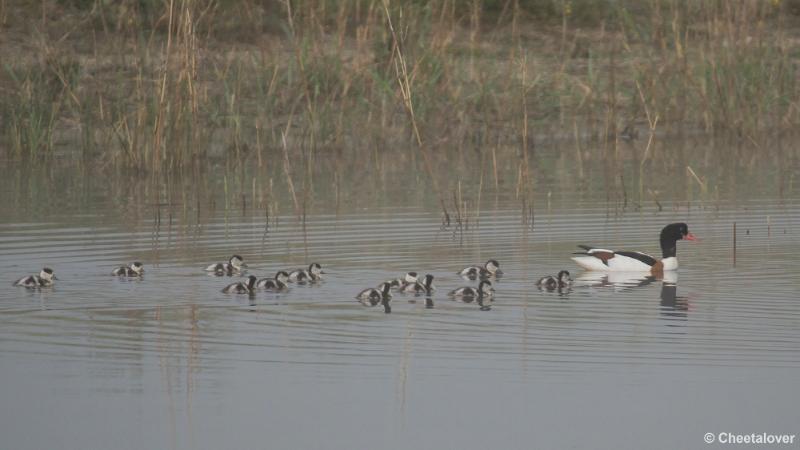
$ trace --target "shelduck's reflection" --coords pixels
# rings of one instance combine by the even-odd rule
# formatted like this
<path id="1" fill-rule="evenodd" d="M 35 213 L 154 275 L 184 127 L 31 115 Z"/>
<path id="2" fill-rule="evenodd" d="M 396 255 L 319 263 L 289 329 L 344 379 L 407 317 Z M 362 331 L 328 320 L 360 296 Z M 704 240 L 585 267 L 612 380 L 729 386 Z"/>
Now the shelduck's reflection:
<path id="1" fill-rule="evenodd" d="M 603 288 L 608 287 L 620 292 L 627 291 L 647 286 L 655 282 L 661 282 L 660 300 L 661 314 L 669 318 L 681 317 L 685 318 L 689 309 L 689 297 L 677 295 L 678 275 L 677 271 L 666 271 L 657 275 L 645 272 L 609 272 L 587 271 L 579 275 L 575 280 L 574 286 L 595 287 Z"/>

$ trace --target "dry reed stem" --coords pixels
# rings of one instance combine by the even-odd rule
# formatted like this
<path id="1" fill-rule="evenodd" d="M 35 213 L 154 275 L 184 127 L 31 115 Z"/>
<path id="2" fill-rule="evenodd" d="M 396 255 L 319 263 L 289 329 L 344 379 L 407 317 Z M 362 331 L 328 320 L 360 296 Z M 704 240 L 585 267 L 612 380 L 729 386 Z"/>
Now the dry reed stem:
<path id="1" fill-rule="evenodd" d="M 732 252 L 733 264 L 734 268 L 736 266 L 737 256 L 737 225 L 735 221 L 733 224 L 733 239 Z"/>
<path id="2" fill-rule="evenodd" d="M 693 177 L 700 186 L 704 194 L 707 192 L 707 187 L 706 183 L 701 180 L 690 166 L 687 166 L 687 170 L 689 174 Z"/>
<path id="3" fill-rule="evenodd" d="M 441 207 L 446 218 L 449 223 L 449 216 L 442 193 L 439 186 L 437 177 L 434 175 L 431 162 L 426 148 L 423 143 L 419 130 L 414 112 L 411 87 L 406 61 L 402 48 L 401 42 L 398 37 L 393 24 L 389 10 L 389 0 L 382 0 L 384 10 L 392 38 L 393 42 L 393 46 L 394 66 L 397 80 L 403 100 L 404 105 L 408 113 L 411 123 L 414 136 L 423 158 L 424 163 L 440 202 Z"/>
<path id="4" fill-rule="evenodd" d="M 165 116 L 167 84 L 167 80 L 169 72 L 169 63 L 171 59 L 172 37 L 174 10 L 174 0 L 170 0 L 168 10 L 168 23 L 166 49 L 163 63 L 159 97 L 159 105 L 153 132 L 153 148 L 154 154 L 151 162 L 153 171 L 156 172 L 160 169 L 160 152 Z"/>

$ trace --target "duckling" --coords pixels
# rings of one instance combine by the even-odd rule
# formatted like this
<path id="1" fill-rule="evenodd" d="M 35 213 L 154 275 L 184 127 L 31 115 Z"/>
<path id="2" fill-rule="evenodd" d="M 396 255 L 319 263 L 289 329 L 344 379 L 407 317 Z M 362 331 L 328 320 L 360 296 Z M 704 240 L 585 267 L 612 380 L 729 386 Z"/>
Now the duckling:
<path id="1" fill-rule="evenodd" d="M 256 283 L 257 281 L 257 277 L 253 275 L 250 275 L 247 282 L 238 282 L 230 284 L 224 288 L 221 292 L 229 294 L 233 293 L 238 294 L 249 294 L 254 292 Z"/>
<path id="2" fill-rule="evenodd" d="M 571 286 L 572 280 L 568 271 L 564 270 L 561 270 L 556 277 L 549 275 L 541 278 L 537 281 L 536 285 L 541 289 L 552 291 L 556 289 L 560 289 L 567 288 Z"/>
<path id="3" fill-rule="evenodd" d="M 387 282 L 383 282 L 376 288 L 371 288 L 365 289 L 359 293 L 356 297 L 360 302 L 366 306 L 375 306 L 383 302 L 388 303 L 391 298 L 390 288 L 391 290 L 391 284 Z"/>
<path id="4" fill-rule="evenodd" d="M 144 271 L 143 264 L 140 262 L 134 262 L 127 266 L 120 266 L 114 269 L 111 274 L 114 276 L 135 277 L 139 277 L 143 275 Z"/>
<path id="5" fill-rule="evenodd" d="M 275 278 L 265 278 L 258 280 L 257 285 L 258 288 L 270 291 L 275 291 L 275 292 L 287 290 L 289 285 L 285 284 L 289 281 L 289 274 L 285 271 L 280 271 L 276 273 Z"/>
<path id="6" fill-rule="evenodd" d="M 485 263 L 484 267 L 476 266 L 470 266 L 465 268 L 458 272 L 461 276 L 472 280 L 480 278 L 481 279 L 502 276 L 503 272 L 500 270 L 498 261 L 494 259 L 490 259 Z"/>
<path id="7" fill-rule="evenodd" d="M 243 258 L 238 255 L 232 255 L 228 263 L 220 263 L 212 264 L 206 267 L 204 271 L 211 272 L 219 276 L 225 275 L 229 276 L 243 272 L 248 266 L 243 262 Z"/>
<path id="8" fill-rule="evenodd" d="M 486 280 L 482 280 L 477 288 L 469 287 L 461 287 L 449 292 L 448 295 L 454 299 L 461 300 L 465 302 L 470 302 L 475 299 L 482 299 L 485 297 L 492 297 L 494 291 L 491 282 Z"/>
<path id="9" fill-rule="evenodd" d="M 537 287 L 550 291 L 555 290 L 558 285 L 558 279 L 550 274 L 539 279 L 536 283 Z"/>
<path id="10" fill-rule="evenodd" d="M 397 278 L 386 281 L 391 285 L 392 289 L 398 290 L 402 290 L 403 286 L 407 284 L 411 284 L 416 283 L 418 279 L 417 276 L 417 272 L 408 272 L 401 278 Z"/>
<path id="11" fill-rule="evenodd" d="M 311 263 L 307 270 L 301 269 L 296 269 L 289 272 L 289 282 L 306 283 L 314 283 L 319 281 L 322 279 L 321 275 L 325 273 L 321 270 L 321 265 L 317 263 Z"/>
<path id="12" fill-rule="evenodd" d="M 53 286 L 54 280 L 58 280 L 52 269 L 45 267 L 40 271 L 39 275 L 31 275 L 21 278 L 14 282 L 14 286 L 22 286 L 27 288 L 48 287 Z"/>
<path id="13" fill-rule="evenodd" d="M 431 294 L 435 288 L 432 283 L 433 283 L 434 276 L 428 273 L 424 278 L 424 282 L 417 281 L 413 283 L 408 283 L 404 285 L 400 288 L 400 291 L 405 293 L 424 294 Z"/>

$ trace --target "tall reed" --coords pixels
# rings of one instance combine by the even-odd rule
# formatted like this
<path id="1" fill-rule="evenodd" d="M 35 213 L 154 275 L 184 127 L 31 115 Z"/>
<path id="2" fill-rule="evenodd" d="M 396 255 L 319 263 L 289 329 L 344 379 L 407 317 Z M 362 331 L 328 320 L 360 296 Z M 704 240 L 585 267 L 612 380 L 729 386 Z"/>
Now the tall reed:
<path id="1" fill-rule="evenodd" d="M 69 141 L 73 135 L 91 158 L 116 166 L 150 172 L 199 167 L 218 157 L 244 161 L 256 155 L 261 165 L 284 159 L 299 160 L 305 173 L 320 152 L 335 151 L 361 156 L 414 144 L 430 176 L 443 210 L 448 186 L 439 186 L 434 173 L 448 161 L 442 149 L 475 147 L 487 152 L 499 145 L 520 144 L 524 153 L 543 139 L 599 140 L 616 155 L 618 139 L 641 127 L 651 139 L 658 132 L 704 132 L 741 138 L 755 148 L 762 148 L 763 135 L 792 131 L 800 119 L 796 58 L 791 50 L 790 25 L 795 18 L 790 1 L 695 2 L 682 0 L 556 2 L 548 0 L 470 1 L 357 0 L 229 1 L 199 0 L 46 1 L 35 4 L 18 1 L 2 2 L 5 33 L 17 39 L 0 41 L 5 66 L 0 82 L 0 141 L 5 152 L 16 159 L 37 160 L 52 153 L 54 140 Z M 32 52 L 24 52 L 9 42 L 35 42 Z M 656 147 L 649 142 L 643 161 L 652 158 Z"/>

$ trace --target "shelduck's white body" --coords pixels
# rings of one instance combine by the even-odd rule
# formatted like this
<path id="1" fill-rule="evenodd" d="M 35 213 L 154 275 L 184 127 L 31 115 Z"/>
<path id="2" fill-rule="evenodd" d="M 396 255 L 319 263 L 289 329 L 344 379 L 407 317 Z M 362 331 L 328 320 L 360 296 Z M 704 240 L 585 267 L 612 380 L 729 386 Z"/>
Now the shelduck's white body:
<path id="1" fill-rule="evenodd" d="M 676 244 L 678 240 L 686 240 L 695 241 L 696 237 L 688 231 L 688 226 L 684 223 L 675 223 L 666 226 L 661 232 L 660 241 L 663 257 L 660 261 L 648 254 L 636 251 L 617 251 L 587 246 L 579 246 L 585 251 L 572 258 L 578 265 L 587 270 L 605 272 L 611 271 L 616 272 L 645 272 L 658 273 L 666 271 L 673 271 L 678 269 L 678 261 L 676 255 Z"/>
<path id="2" fill-rule="evenodd" d="M 640 259 L 615 252 L 611 250 L 601 249 L 591 249 L 586 252 L 588 256 L 577 256 L 572 258 L 578 265 L 585 269 L 595 271 L 609 271 L 630 272 L 651 271 L 655 266 L 648 264 Z M 661 270 L 669 271 L 678 269 L 678 261 L 676 257 L 668 257 L 656 262 L 660 262 L 662 266 Z M 613 258 L 607 259 L 605 263 L 602 258 L 593 255 L 598 253 L 609 253 L 614 254 Z M 640 252 L 632 252 L 637 254 L 644 258 L 649 258 L 655 260 L 653 256 Z"/>

